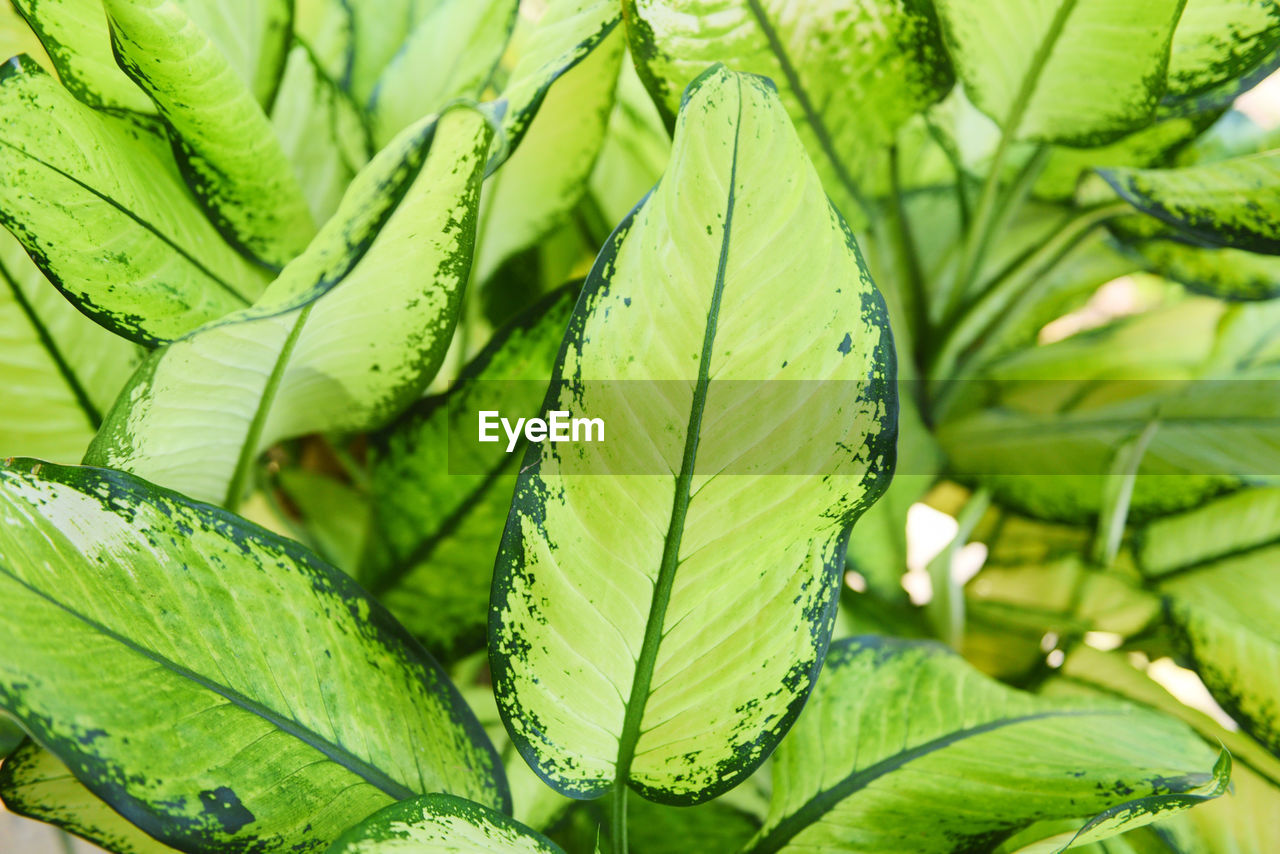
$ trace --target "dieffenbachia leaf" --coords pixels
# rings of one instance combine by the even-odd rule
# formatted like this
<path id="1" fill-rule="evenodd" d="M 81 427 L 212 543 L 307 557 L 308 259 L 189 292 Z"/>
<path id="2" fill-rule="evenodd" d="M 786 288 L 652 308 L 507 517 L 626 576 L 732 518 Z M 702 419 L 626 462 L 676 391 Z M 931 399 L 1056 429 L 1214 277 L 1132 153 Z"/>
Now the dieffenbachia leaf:
<path id="1" fill-rule="evenodd" d="M 507 516 L 521 454 L 513 453 L 494 466 L 490 459 L 473 468 L 460 458 L 454 471 L 450 465 L 451 439 L 472 435 L 479 410 L 534 413 L 540 406 L 577 293 L 576 287 L 561 290 L 499 332 L 463 371 L 451 392 L 421 401 L 372 439 L 369 449 L 373 520 L 360 575 L 363 582 L 427 648 L 449 658 L 482 648 L 493 565 Z"/>
<path id="2" fill-rule="evenodd" d="M 0 650 L 0 704 L 92 792 L 155 838 L 179 849 L 215 851 L 275 850 L 320 851 L 347 827 L 388 804 L 424 793 L 451 792 L 499 809 L 507 807 L 506 787 L 492 746 L 444 672 L 381 607 L 346 576 L 296 545 L 216 508 L 202 505 L 123 473 L 18 460 L 0 468 Z"/>
<path id="3" fill-rule="evenodd" d="M 589 178 L 591 206 L 599 212 L 601 230 L 606 236 L 615 224 L 621 221 L 657 182 L 669 158 L 671 141 L 663 121 L 630 61 L 624 61 L 619 76 L 614 106 L 594 168 Z"/>
<path id="4" fill-rule="evenodd" d="M 455 98 L 479 99 L 503 53 L 515 21 L 518 3 L 514 0 L 440 0 L 413 30 L 379 77 L 368 100 L 368 111 L 373 129 L 375 146 L 379 148 L 407 126 L 436 111 Z"/>
<path id="5" fill-rule="evenodd" d="M 954 79 L 932 4 L 918 0 L 841 0 L 835 4 L 813 0 L 736 0 L 729 2 L 676 3 L 669 0 L 627 0 L 627 28 L 637 65 L 657 103 L 670 116 L 675 116 L 685 85 L 715 60 L 772 79 L 827 187 L 845 218 L 860 221 L 866 212 L 857 207 L 863 194 L 856 181 L 873 155 L 891 143 L 898 128 L 919 111 L 941 99 L 951 88 Z"/>
<path id="6" fill-rule="evenodd" d="M 154 103 L 118 68 L 113 54 L 102 0 L 13 0 L 14 7 L 27 20 L 51 59 L 62 83 L 76 98 L 91 106 L 151 115 L 155 113 Z"/>
<path id="7" fill-rule="evenodd" d="M 1215 698 L 1257 741 L 1280 758 L 1280 595 L 1274 583 L 1276 562 L 1280 557 L 1280 531 L 1275 524 L 1276 489 L 1247 490 L 1190 512 L 1151 524 L 1142 534 L 1141 568 L 1156 579 L 1181 648 Z"/>
<path id="8" fill-rule="evenodd" d="M 894 366 L 883 306 L 843 221 L 831 205 L 779 98 L 767 81 L 714 66 L 690 86 L 676 128 L 671 164 L 659 185 L 604 246 L 575 309 L 543 409 L 604 416 L 615 436 L 601 444 L 544 444 L 530 449 L 522 467 L 495 571 L 489 626 L 490 662 L 502 715 L 520 752 L 555 789 L 582 799 L 601 795 L 618 781 L 659 802 L 692 804 L 717 796 L 750 774 L 791 724 L 814 681 L 829 634 L 849 530 L 859 515 L 884 491 L 893 464 L 895 421 Z M 729 400 L 744 387 L 806 389 L 788 404 L 807 413 L 742 429 Z M 754 465 L 721 471 L 764 447 L 788 449 L 800 472 L 764 477 Z M 661 389 L 651 407 L 618 395 L 618 387 Z"/>
<path id="9" fill-rule="evenodd" d="M 255 306 L 154 352 L 137 372 L 111 412 L 85 460 L 124 469 L 194 497 L 234 505 L 242 496 L 250 470 L 260 451 L 283 438 L 314 432 L 369 429 L 387 421 L 420 395 L 440 365 L 452 333 L 470 265 L 481 174 L 492 135 L 487 119 L 472 107 L 460 106 L 406 130 L 357 176 L 338 211 L 304 254 L 288 266 Z"/>
<path id="10" fill-rule="evenodd" d="M 1151 122 L 1163 93 L 1170 43 L 1184 0 L 1049 0 L 937 0 L 936 5 L 950 54 L 970 100 L 1001 126 L 1009 138 L 1087 146 L 1104 144 Z"/>
<path id="11" fill-rule="evenodd" d="M 465 799 L 445 794 L 432 794 L 386 807 L 343 834 L 328 850 L 327 854 L 448 854 L 452 852 L 491 852 L 495 854 L 563 854 L 563 850 L 544 836 L 501 813 Z"/>
<path id="12" fill-rule="evenodd" d="M 1280 254 L 1280 218 L 1273 213 L 1280 204 L 1280 152 L 1271 151 L 1206 164 L 1170 169 L 1146 169 L 1112 168 L 1098 171 L 1119 195 L 1139 210 L 1172 227 L 1186 239 L 1205 245 L 1229 247 L 1270 254 Z"/>
<path id="13" fill-rule="evenodd" d="M 131 122 L 89 108 L 72 97 L 52 76 L 24 57 L 15 57 L 0 69 L 0 166 L 7 178 L 0 187 L 0 220 L 18 237 L 45 274 L 85 314 L 117 334 L 148 345 L 182 335 L 201 323 L 249 305 L 261 292 L 267 278 L 225 244 L 188 195 L 163 138 Z"/>
<path id="14" fill-rule="evenodd" d="M 1206 248 L 1165 239 L 1139 241 L 1133 248 L 1148 270 L 1178 282 L 1191 291 L 1226 300 L 1240 301 L 1267 300 L 1280 296 L 1280 258 L 1231 248 Z"/>
<path id="15" fill-rule="evenodd" d="M 620 9 L 616 0 L 558 0 L 549 5 L 530 35 L 499 99 L 503 110 L 504 150 L 499 152 L 491 169 L 516 150 L 552 84 L 563 74 L 583 60 L 609 35 L 620 22 Z"/>
<path id="16" fill-rule="evenodd" d="M 104 0 L 115 53 L 122 69 L 151 97 L 167 128 L 172 146 L 191 192 L 222 235 L 232 244 L 269 267 L 280 268 L 304 250 L 316 230 L 305 196 L 268 119 L 251 88 L 211 34 L 198 25 L 202 16 L 195 15 L 180 0 Z"/>
<path id="17" fill-rule="evenodd" d="M 1280 65 L 1280 6 L 1269 0 L 1187 0 L 1173 36 L 1169 61 L 1167 90 L 1162 101 L 1165 109 L 1177 112 L 1188 109 L 1199 111 L 1229 104 L 1235 97 L 1263 79 Z"/>
<path id="18" fill-rule="evenodd" d="M 594 48 L 587 57 L 559 78 L 550 88 L 518 150 L 487 180 L 480 218 L 474 280 L 482 284 L 513 254 L 536 244 L 563 222 L 587 191 L 587 180 L 600 152 L 613 102 L 624 47 L 621 33 L 615 32 Z"/>
<path id="19" fill-rule="evenodd" d="M 256 0 L 248 3 L 219 0 L 179 0 L 179 4 L 194 25 L 207 35 L 232 68 L 237 72 L 255 99 L 264 110 L 269 112 L 276 96 L 292 42 L 292 30 L 295 0 Z"/>
<path id="20" fill-rule="evenodd" d="M 271 113 L 271 123 L 307 199 L 315 222 L 327 222 L 337 208 L 348 185 L 371 156 L 372 146 L 362 115 L 350 97 L 327 72 L 309 47 L 300 44 L 291 51 Z"/>
<path id="21" fill-rule="evenodd" d="M 9 812 L 52 824 L 116 854 L 171 854 L 176 850 L 149 836 L 85 787 L 58 758 L 28 739 L 0 765 L 0 800 Z"/>
<path id="22" fill-rule="evenodd" d="M 10 402 L 0 413 L 0 456 L 30 454 L 60 462 L 77 462 L 100 425 L 103 415 L 139 360 L 138 347 L 99 328 L 75 310 L 35 267 L 17 242 L 7 234 L 0 234 L 0 398 Z"/>
<path id="23" fill-rule="evenodd" d="M 366 104 L 383 71 L 401 49 L 405 42 L 423 20 L 447 0 L 382 0 L 376 3 L 351 3 L 344 0 L 326 0 L 334 11 L 346 17 L 347 38 L 339 78 L 359 104 Z"/>
<path id="24" fill-rule="evenodd" d="M 1189 727 L 1167 716 L 1115 701 L 1050 700 L 1015 691 L 981 674 L 940 644 L 858 637 L 832 644 L 822 677 L 796 726 L 773 755 L 773 803 L 763 829 L 744 849 L 744 854 L 784 851 L 937 852 L 988 850 L 1015 832 L 1042 821 L 1074 820 L 1074 830 L 1048 851 L 1060 850 L 1077 830 L 1086 830 L 1077 843 L 1134 828 L 1223 793 L 1230 763 L 1214 761 L 1215 753 Z"/>

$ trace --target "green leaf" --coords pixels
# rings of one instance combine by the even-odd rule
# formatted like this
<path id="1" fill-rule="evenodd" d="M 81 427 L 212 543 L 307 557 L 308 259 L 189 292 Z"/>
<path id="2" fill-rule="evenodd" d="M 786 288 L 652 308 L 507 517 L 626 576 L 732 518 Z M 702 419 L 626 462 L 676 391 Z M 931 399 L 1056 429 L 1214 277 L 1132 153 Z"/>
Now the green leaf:
<path id="1" fill-rule="evenodd" d="M 296 510 L 303 534 L 299 539 L 314 549 L 323 559 L 359 580 L 364 581 L 357 572 L 369 535 L 371 511 L 369 499 L 358 489 L 337 479 L 305 467 L 289 467 L 281 469 L 275 478 L 278 489 Z"/>
<path id="2" fill-rule="evenodd" d="M 52 824 L 117 854 L 165 854 L 176 850 L 157 841 L 132 824 L 86 788 L 53 754 L 28 739 L 0 767 L 0 798 L 9 812 Z"/>
<path id="3" fill-rule="evenodd" d="M 9 177 L 0 188 L 0 220 L 18 237 L 42 270 L 84 314 L 118 334 L 148 346 L 184 334 L 199 324 L 246 306 L 261 293 L 266 278 L 226 245 L 190 199 L 162 138 L 131 122 L 90 109 L 71 97 L 51 76 L 25 57 L 16 57 L 0 69 L 0 169 Z"/>
<path id="4" fill-rule="evenodd" d="M 0 415 L 0 455 L 32 454 L 59 462 L 78 462 L 101 422 L 103 414 L 140 359 L 136 346 L 99 328 L 75 310 L 43 276 L 12 237 L 0 235 L 0 397 L 11 402 Z"/>
<path id="5" fill-rule="evenodd" d="M 474 280 L 483 284 L 510 256 L 539 242 L 565 221 L 588 188 L 586 183 L 600 152 L 612 107 L 623 50 L 621 33 L 611 35 L 593 49 L 585 59 L 561 76 L 550 88 L 518 149 L 487 182 L 481 212 Z"/>
<path id="6" fill-rule="evenodd" d="M 1160 585 L 1160 590 L 1168 597 L 1167 609 L 1183 651 L 1215 698 L 1242 727 L 1275 755 L 1280 756 L 1280 617 L 1280 594 L 1275 585 L 1275 567 L 1280 548 L 1272 545 L 1183 570 Z"/>
<path id="7" fill-rule="evenodd" d="M 969 99 L 1002 127 L 1007 138 L 1085 146 L 1105 144 L 1150 123 L 1163 93 L 1169 47 L 1184 0 L 1132 0 L 1122 3 L 1104 0 L 937 0 L 936 5 L 950 53 Z"/>
<path id="8" fill-rule="evenodd" d="M 268 266 L 279 269 L 305 249 L 315 231 L 306 198 L 260 104 L 230 58 L 215 39 L 200 26 L 202 15 L 191 14 L 179 0 L 104 0 L 112 35 L 114 49 L 121 67 L 153 100 L 168 129 L 173 150 L 193 195 L 222 235 L 234 246 Z"/>
<path id="9" fill-rule="evenodd" d="M 508 800 L 496 753 L 446 675 L 386 613 L 346 576 L 299 547 L 231 515 L 118 472 L 61 467 L 24 459 L 0 469 L 0 648 L 22 652 L 0 660 L 0 706 L 11 713 L 94 794 L 163 843 L 189 850 L 321 850 L 345 828 L 387 804 L 421 793 L 447 791 L 502 809 Z"/>
<path id="10" fill-rule="evenodd" d="M 563 854 L 562 849 L 540 834 L 501 813 L 461 798 L 443 794 L 431 794 L 384 808 L 347 832 L 329 848 L 327 854 L 371 854 L 412 851 L 416 854 L 446 854 L 464 851 L 482 851 L 497 854 Z"/>
<path id="11" fill-rule="evenodd" d="M 1149 271 L 1181 283 L 1190 291 L 1225 300 L 1238 301 L 1267 300 L 1280 296 L 1280 258 L 1229 248 L 1204 248 L 1166 239 L 1143 240 L 1133 247 Z"/>
<path id="12" fill-rule="evenodd" d="M 112 50 L 106 17 L 101 0 L 14 0 L 13 6 L 28 22 L 47 52 L 64 86 L 77 98 L 90 106 L 152 115 L 156 112 L 153 103 L 117 66 Z"/>
<path id="13" fill-rule="evenodd" d="M 668 0 L 626 0 L 628 34 L 638 68 L 660 108 L 673 118 L 686 85 L 714 60 L 772 78 L 839 210 L 857 226 L 866 215 L 857 179 L 873 155 L 890 144 L 897 129 L 916 113 L 944 97 L 954 80 L 932 4 L 918 0 L 843 0 L 835 4 L 804 0 L 739 0 L 727 4 L 717 2 L 673 3 Z"/>
<path id="14" fill-rule="evenodd" d="M 1266 152 L 1207 164 L 1172 169 L 1139 169 L 1117 168 L 1098 170 L 1119 195 L 1139 210 L 1170 226 L 1190 241 L 1211 246 L 1221 246 L 1280 255 L 1280 219 L 1274 212 L 1280 208 L 1280 152 Z"/>
<path id="15" fill-rule="evenodd" d="M 552 84 L 563 74 L 579 63 L 601 44 L 619 23 L 620 9 L 616 0 L 558 0 L 549 6 L 538 22 L 509 77 L 499 99 L 502 109 L 505 150 L 499 153 L 490 169 L 516 150 Z"/>
<path id="16" fill-rule="evenodd" d="M 363 117 L 347 93 L 327 74 L 310 48 L 300 44 L 291 51 L 271 114 L 271 123 L 306 197 L 315 221 L 326 222 L 336 210 L 347 187 L 362 166 L 368 161 L 372 147 L 363 123 Z"/>
<path id="17" fill-rule="evenodd" d="M 1134 827 L 1223 792 L 1228 766 L 1214 765 L 1214 753 L 1188 727 L 1163 715 L 1120 703 L 1052 701 L 1014 691 L 976 672 L 938 644 L 860 637 L 833 644 L 823 675 L 800 720 L 774 756 L 773 805 L 763 830 L 744 850 L 750 854 L 778 851 L 855 850 L 862 852 L 946 852 L 988 849 L 1018 830 L 1043 820 L 1070 819 L 1090 837 Z"/>
<path id="18" fill-rule="evenodd" d="M 359 104 L 365 105 L 383 71 L 401 49 L 405 42 L 423 20 L 448 0 L 382 0 L 376 3 L 353 3 L 336 0 L 330 7 L 346 18 L 345 27 L 349 34 L 340 74 L 341 81 Z"/>
<path id="19" fill-rule="evenodd" d="M 239 76 L 263 110 L 269 112 L 275 99 L 293 39 L 294 0 L 260 0 L 250 3 L 227 3 L 220 0 L 177 0 L 179 6 L 195 26 L 209 37 L 230 66 Z M 151 3 L 157 9 L 160 4 Z"/>
<path id="20" fill-rule="evenodd" d="M 308 433 L 366 429 L 384 423 L 417 398 L 440 366 L 453 329 L 470 264 L 481 174 L 492 133 L 484 117 L 473 108 L 459 107 L 408 130 L 360 172 L 337 212 L 305 254 L 291 263 L 255 306 L 154 352 L 132 378 L 86 457 L 87 462 L 128 470 L 193 497 L 233 505 L 242 497 L 257 454 L 278 440 Z"/>
<path id="21" fill-rule="evenodd" d="M 1175 109 L 1190 104 L 1201 110 L 1206 106 L 1205 95 L 1217 95 L 1213 100 L 1225 105 L 1275 69 L 1280 59 L 1280 7 L 1268 0 L 1187 0 L 1173 37 L 1168 73 L 1168 88 L 1163 100 L 1166 107 Z"/>
<path id="22" fill-rule="evenodd" d="M 618 781 L 661 803 L 693 804 L 721 794 L 752 772 L 793 721 L 813 682 L 828 638 L 851 525 L 884 490 L 893 464 L 896 405 L 892 348 L 883 308 L 846 226 L 830 203 L 779 98 L 767 81 L 714 66 L 690 86 L 676 131 L 671 164 L 662 182 L 604 246 L 575 309 L 544 408 L 600 416 L 615 432 L 606 443 L 531 447 L 522 467 L 495 572 L 489 627 L 490 668 L 503 717 L 520 752 L 554 788 L 577 798 L 599 797 Z M 743 388 L 809 388 L 792 406 L 818 408 L 779 423 L 736 422 L 732 391 Z M 803 473 L 776 477 L 718 472 L 741 455 L 763 447 L 793 449 Z M 651 405 L 637 402 L 653 377 L 666 377 Z M 630 412 L 663 413 L 636 423 Z M 592 463 L 587 448 L 603 449 Z"/>
<path id="23" fill-rule="evenodd" d="M 381 148 L 400 131 L 456 98 L 479 99 L 489 81 L 505 47 L 515 21 L 518 2 L 512 0 L 440 0 L 412 31 L 381 74 L 369 97 L 367 108 L 373 128 L 375 147 Z"/>
<path id="24" fill-rule="evenodd" d="M 493 409 L 511 413 L 535 412 L 541 403 L 578 291 L 572 287 L 560 290 L 496 335 L 462 372 L 450 393 L 422 400 L 373 439 L 369 449 L 374 524 L 360 573 L 366 586 L 431 650 L 448 659 L 483 647 L 494 561 L 507 516 L 520 456 L 512 453 L 492 469 L 488 460 L 473 468 L 461 457 L 452 471 L 450 447 L 475 430 L 476 412 Z"/>

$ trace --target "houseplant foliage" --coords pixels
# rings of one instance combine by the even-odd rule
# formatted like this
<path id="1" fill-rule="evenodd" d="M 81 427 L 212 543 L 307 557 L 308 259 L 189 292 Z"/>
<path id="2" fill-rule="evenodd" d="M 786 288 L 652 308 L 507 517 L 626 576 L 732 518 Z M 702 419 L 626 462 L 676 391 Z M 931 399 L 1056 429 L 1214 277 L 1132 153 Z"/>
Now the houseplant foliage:
<path id="1" fill-rule="evenodd" d="M 2 10 L 0 89 L 0 384 L 0 797 L 9 808 L 121 853 L 426 851 L 1271 852 L 1280 849 L 1280 593 L 1274 570 L 1280 524 L 1274 394 L 1280 321 L 1280 153 L 1239 100 L 1280 65 L 1280 6 L 1271 0 L 729 0 L 386 0 L 14 0 Z M 520 441 L 498 455 L 467 442 L 480 410 L 605 412 L 644 447 Z M 907 510 L 925 503 L 955 516 L 955 531 L 931 560 L 908 559 Z M 971 542 L 985 545 L 985 564 L 970 578 L 955 571 Z M 1167 691 L 1170 668 L 1204 692 Z M 1120 279 L 1124 310 L 1105 308 Z"/>

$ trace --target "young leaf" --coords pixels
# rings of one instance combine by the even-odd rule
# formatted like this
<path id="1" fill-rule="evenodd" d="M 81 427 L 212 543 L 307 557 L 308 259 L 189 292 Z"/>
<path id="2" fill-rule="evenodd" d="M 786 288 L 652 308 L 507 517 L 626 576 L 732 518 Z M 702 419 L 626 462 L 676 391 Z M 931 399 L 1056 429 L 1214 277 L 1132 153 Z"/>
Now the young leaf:
<path id="1" fill-rule="evenodd" d="M 692 804 L 717 796 L 751 773 L 790 725 L 812 685 L 828 638 L 850 526 L 885 488 L 892 467 L 896 409 L 892 347 L 881 302 L 844 223 L 830 203 L 777 94 L 765 80 L 715 66 L 690 86 L 677 126 L 671 164 L 663 180 L 603 248 L 575 310 L 543 409 L 594 415 L 620 381 L 666 378 L 661 397 L 631 435 L 604 443 L 531 447 L 522 468 L 495 571 L 489 629 L 490 668 L 505 723 L 522 755 L 559 791 L 581 798 L 600 796 L 618 781 L 661 803 Z M 744 384 L 762 388 L 784 380 L 826 380 L 806 386 L 805 415 L 744 425 L 726 413 L 727 395 Z M 774 476 L 718 474 L 717 464 L 763 447 L 788 449 L 809 473 Z M 632 475 L 574 474 L 590 447 L 603 447 L 601 466 L 651 446 L 654 466 Z"/>
<path id="2" fill-rule="evenodd" d="M 43 272 L 81 311 L 115 333 L 147 345 L 174 338 L 203 323 L 250 304 L 261 292 L 267 278 L 227 246 L 192 202 L 162 138 L 137 124 L 93 110 L 71 97 L 54 78 L 25 57 L 15 57 L 0 69 L 0 167 L 9 178 L 0 187 L 0 219 L 21 241 Z"/>
<path id="3" fill-rule="evenodd" d="M 35 267 L 16 240 L 5 233 L 0 235 L 0 396 L 11 403 L 0 414 L 0 456 L 23 452 L 60 462 L 77 462 L 101 423 L 102 415 L 139 361 L 138 347 L 99 328 L 77 312 Z"/>
<path id="4" fill-rule="evenodd" d="M 535 245 L 566 220 L 587 190 L 587 181 L 601 149 L 611 109 L 623 52 L 621 33 L 614 33 L 593 49 L 587 57 L 559 78 L 550 88 L 518 150 L 488 179 L 481 211 L 474 279 L 478 283 L 485 283 L 503 261 L 522 250 Z"/>
<path id="5" fill-rule="evenodd" d="M 454 98 L 480 98 L 505 48 L 515 21 L 518 2 L 513 0 L 443 0 L 438 2 L 410 34 L 379 77 L 368 101 L 368 110 L 374 134 L 375 147 L 380 148 L 404 128 L 442 107 Z"/>
<path id="6" fill-rule="evenodd" d="M 1168 84 L 1163 103 L 1166 108 L 1176 110 L 1192 105 L 1198 111 L 1214 105 L 1224 106 L 1274 70 L 1280 60 L 1280 7 L 1268 0 L 1187 0 L 1173 37 L 1168 72 Z"/>
<path id="7" fill-rule="evenodd" d="M 258 452 L 280 439 L 307 433 L 364 429 L 384 423 L 419 396 L 442 362 L 470 266 L 481 175 L 491 136 L 489 125 L 477 110 L 461 106 L 409 129 L 376 157 L 356 179 L 338 212 L 304 254 L 287 268 L 254 307 L 154 352 L 135 374 L 85 458 L 88 462 L 127 470 L 196 498 L 234 504 L 241 499 Z"/>
<path id="8" fill-rule="evenodd" d="M 124 474 L 19 460 L 0 468 L 0 649 L 23 651 L 0 659 L 0 706 L 12 714 L 91 791 L 159 841 L 186 850 L 322 849 L 346 827 L 389 803 L 426 792 L 455 792 L 501 810 L 508 804 L 505 783 L 493 748 L 448 678 L 384 610 L 343 574 L 297 546 L 226 513 Z"/>
<path id="9" fill-rule="evenodd" d="M 156 112 L 154 104 L 117 66 L 113 53 L 102 0 L 14 0 L 13 6 L 27 21 L 47 52 L 63 84 L 71 94 L 89 106 L 152 115 Z"/>
<path id="10" fill-rule="evenodd" d="M 53 754 L 28 739 L 0 765 L 0 799 L 9 812 L 52 824 L 116 854 L 172 854 L 175 850 L 149 836 L 85 787 Z"/>
<path id="11" fill-rule="evenodd" d="M 153 100 L 168 129 L 173 150 L 192 193 L 223 237 L 253 258 L 277 270 L 302 252 L 316 230 L 304 195 L 263 110 L 253 92 L 218 44 L 179 0 L 104 0 L 116 55 L 123 69 Z"/>
<path id="12" fill-rule="evenodd" d="M 988 849 L 1018 830 L 1044 820 L 1074 820 L 1074 830 L 1086 830 L 1086 840 L 1136 827 L 1223 792 L 1230 763 L 1214 763 L 1215 753 L 1186 726 L 1161 714 L 1117 702 L 1048 700 L 1014 691 L 982 675 L 939 644 L 859 637 L 832 644 L 823 675 L 798 724 L 774 754 L 773 806 L 763 829 L 744 850 L 745 854 L 811 850 L 855 850 L 869 854 L 909 850 L 923 854 Z"/>
<path id="13" fill-rule="evenodd" d="M 1049 0 L 937 0 L 936 4 L 949 51 L 969 99 L 1002 127 L 1008 138 L 1088 146 L 1109 142 L 1150 123 L 1162 96 L 1170 43 L 1184 0 Z"/>
<path id="14" fill-rule="evenodd" d="M 715 60 L 772 79 L 810 154 L 843 215 L 857 225 L 867 211 L 858 209 L 863 194 L 855 181 L 873 155 L 891 143 L 898 128 L 913 115 L 941 99 L 950 89 L 954 79 L 932 4 L 918 0 L 843 0 L 835 4 L 805 0 L 737 0 L 728 4 L 714 2 L 674 3 L 667 0 L 627 0 L 627 27 L 639 71 L 661 109 L 674 118 L 685 85 Z"/>
<path id="15" fill-rule="evenodd" d="M 501 813 L 464 799 L 444 794 L 431 794 L 384 808 L 343 834 L 326 854 L 374 854 L 412 851 L 416 854 L 447 854 L 451 852 L 482 851 L 494 854 L 564 854 L 561 848 L 542 835 Z"/>
<path id="16" fill-rule="evenodd" d="M 1270 254 L 1280 254 L 1280 184 L 1280 152 L 1266 152 L 1212 163 L 1173 169 L 1104 169 L 1098 171 L 1118 194 L 1139 210 L 1169 225 L 1193 242 L 1214 246 L 1223 246 Z"/>
<path id="17" fill-rule="evenodd" d="M 616 0 L 560 0 L 551 5 L 539 20 L 512 72 L 499 100 L 502 109 L 505 151 L 499 152 L 490 170 L 515 151 L 552 84 L 562 75 L 589 55 L 619 24 L 620 11 Z"/>
<path id="18" fill-rule="evenodd" d="M 516 322 L 501 330 L 463 371 L 451 393 L 421 401 L 373 439 L 370 446 L 373 525 L 360 575 L 366 585 L 426 647 L 448 658 L 482 648 L 494 561 L 509 509 L 520 454 L 511 454 L 493 470 L 450 471 L 450 438 L 472 434 L 477 411 L 488 408 L 510 413 L 535 413 L 541 402 L 578 291 L 572 287 L 560 290 Z"/>

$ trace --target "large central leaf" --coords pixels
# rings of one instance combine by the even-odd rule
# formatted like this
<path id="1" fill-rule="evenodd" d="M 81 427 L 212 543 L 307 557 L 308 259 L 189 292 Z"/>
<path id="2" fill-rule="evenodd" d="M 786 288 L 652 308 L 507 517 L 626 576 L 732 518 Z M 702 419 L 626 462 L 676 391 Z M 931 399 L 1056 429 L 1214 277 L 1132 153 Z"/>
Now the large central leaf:
<path id="1" fill-rule="evenodd" d="M 228 514 L 119 473 L 61 467 L 25 460 L 0 469 L 0 706 L 11 713 L 91 791 L 153 836 L 180 849 L 208 851 L 321 850 L 346 827 L 395 800 L 431 792 L 453 792 L 499 809 L 506 807 L 505 783 L 491 744 L 443 672 L 390 617 L 346 576 L 290 543 Z"/>
<path id="2" fill-rule="evenodd" d="M 892 466 L 896 411 L 891 343 L 882 302 L 840 217 L 830 203 L 780 100 L 767 81 L 714 67 L 689 86 L 676 131 L 671 164 L 660 185 L 616 232 L 600 255 L 571 321 L 545 408 L 605 417 L 615 434 L 601 446 L 544 444 L 525 459 L 496 568 L 490 616 L 490 657 L 503 719 L 522 754 L 555 788 L 578 797 L 598 797 L 618 780 L 659 801 L 692 804 L 725 792 L 753 770 L 790 725 L 809 691 L 831 631 L 835 596 L 851 524 L 884 489 Z M 788 414 L 754 421 L 758 403 L 740 394 L 789 388 Z M 763 475 L 748 460 L 763 455 L 784 469 Z"/>

